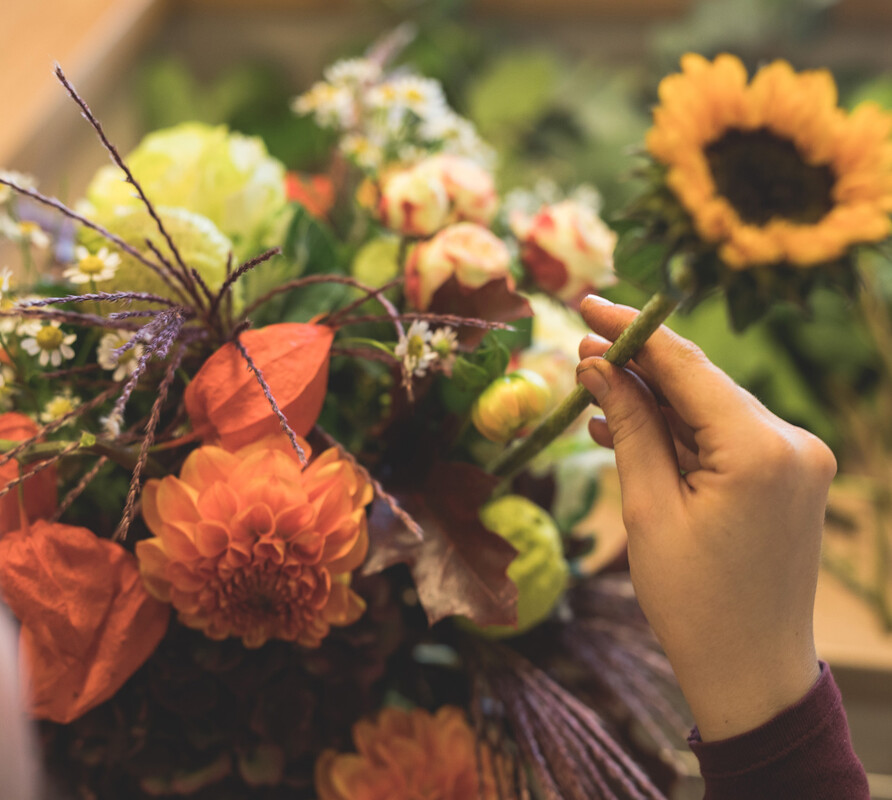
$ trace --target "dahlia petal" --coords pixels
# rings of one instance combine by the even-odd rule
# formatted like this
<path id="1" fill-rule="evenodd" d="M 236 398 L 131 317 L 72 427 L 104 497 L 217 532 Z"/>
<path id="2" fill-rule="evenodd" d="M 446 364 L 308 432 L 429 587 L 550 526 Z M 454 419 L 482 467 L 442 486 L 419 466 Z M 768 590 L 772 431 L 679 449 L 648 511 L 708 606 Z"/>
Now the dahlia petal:
<path id="1" fill-rule="evenodd" d="M 170 559 L 175 560 L 194 561 L 200 558 L 200 554 L 194 542 L 193 525 L 183 525 L 173 522 L 166 522 L 162 529 L 161 538 L 164 544 L 164 548 Z"/>
<path id="2" fill-rule="evenodd" d="M 197 503 L 198 513 L 203 521 L 216 522 L 228 525 L 237 514 L 239 509 L 239 495 L 224 482 L 218 482 L 211 485 L 201 493 Z"/>
<path id="3" fill-rule="evenodd" d="M 176 477 L 170 476 L 161 480 L 157 489 L 156 502 L 158 508 L 163 510 L 163 519 L 167 522 L 173 520 L 190 523 L 201 521 L 196 505 L 198 493 L 195 489 Z"/>
<path id="4" fill-rule="evenodd" d="M 352 624 L 360 618 L 364 612 L 366 607 L 365 601 L 345 584 L 337 582 L 332 584 L 328 602 L 323 611 L 324 618 L 331 625 L 340 627 Z"/>
<path id="5" fill-rule="evenodd" d="M 328 561 L 324 552 L 322 558 L 327 563 L 327 567 L 332 574 L 349 573 L 358 568 L 365 560 L 368 553 L 369 541 L 365 519 L 363 516 L 363 523 L 358 535 L 349 549 L 340 557 Z"/>
<path id="6" fill-rule="evenodd" d="M 215 446 L 206 446 L 194 450 L 185 461 L 182 468 L 180 478 L 200 493 L 215 483 L 226 481 L 233 470 L 238 466 L 239 460 L 235 455 Z"/>

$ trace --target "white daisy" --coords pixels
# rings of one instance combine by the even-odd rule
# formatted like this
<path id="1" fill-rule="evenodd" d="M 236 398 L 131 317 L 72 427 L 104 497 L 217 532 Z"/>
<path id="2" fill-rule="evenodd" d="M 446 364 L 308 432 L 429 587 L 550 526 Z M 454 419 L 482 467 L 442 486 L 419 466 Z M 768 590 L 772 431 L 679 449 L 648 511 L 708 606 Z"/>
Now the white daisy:
<path id="1" fill-rule="evenodd" d="M 62 273 L 64 277 L 68 278 L 72 283 L 81 284 L 103 281 L 113 278 L 121 261 L 120 255 L 109 251 L 106 247 L 101 248 L 96 254 L 91 254 L 86 247 L 78 246 L 75 251 L 77 261 Z"/>
<path id="2" fill-rule="evenodd" d="M 8 267 L 4 267 L 0 272 L 0 303 L 4 299 L 5 295 L 11 290 L 11 282 L 13 275 L 12 269 Z"/>
<path id="3" fill-rule="evenodd" d="M 317 82 L 311 89 L 296 98 L 292 104 L 292 109 L 299 114 L 313 114 L 320 125 L 328 127 L 347 129 L 351 128 L 356 120 L 356 103 L 354 92 L 344 86 L 334 86 L 325 82 Z"/>
<path id="4" fill-rule="evenodd" d="M 343 137 L 340 142 L 340 148 L 343 153 L 361 168 L 368 170 L 374 170 L 381 165 L 384 157 L 383 149 L 368 137 L 353 133 Z"/>
<path id="5" fill-rule="evenodd" d="M 70 345 L 76 341 L 76 334 L 66 334 L 61 330 L 59 321 L 52 321 L 43 325 L 31 336 L 22 340 L 21 345 L 22 349 L 32 356 L 39 356 L 38 360 L 41 367 L 50 364 L 54 367 L 59 367 L 64 359 L 72 359 L 75 354 Z"/>
<path id="6" fill-rule="evenodd" d="M 10 181 L 23 188 L 32 189 L 36 186 L 36 182 L 33 177 L 19 172 L 4 170 L 0 170 L 0 178 Z M 6 203 L 13 197 L 13 189 L 5 184 L 0 184 L 0 206 Z"/>
<path id="7" fill-rule="evenodd" d="M 402 361 L 407 373 L 421 377 L 438 357 L 436 352 L 430 347 L 431 333 L 428 323 L 424 321 L 414 321 L 407 333 L 397 344 L 394 352 L 395 356 Z"/>
<path id="8" fill-rule="evenodd" d="M 99 344 L 97 359 L 100 366 L 106 370 L 114 370 L 113 380 L 120 381 L 130 375 L 136 370 L 138 362 L 144 351 L 143 345 L 138 343 L 131 348 L 118 355 L 115 351 L 126 344 L 130 339 L 120 332 L 109 332 L 102 337 Z"/>
<path id="9" fill-rule="evenodd" d="M 452 367 L 455 361 L 458 344 L 457 333 L 453 328 L 445 327 L 441 327 L 434 332 L 430 340 L 430 346 L 440 361 L 444 370 L 448 372 Z"/>
<path id="10" fill-rule="evenodd" d="M 15 221 L 7 217 L 12 224 L 5 225 L 6 230 L 2 231 L 12 240 L 17 243 L 22 243 L 29 244 L 39 249 L 46 249 L 50 243 L 50 239 L 48 235 L 36 222 L 30 221 Z"/>
<path id="11" fill-rule="evenodd" d="M 49 400 L 40 415 L 40 421 L 46 424 L 53 422 L 59 419 L 73 411 L 81 404 L 81 399 L 72 395 L 71 390 L 66 388 L 62 393 Z"/>
<path id="12" fill-rule="evenodd" d="M 324 72 L 325 79 L 332 84 L 346 84 L 354 86 L 373 83 L 379 80 L 381 76 L 381 66 L 376 62 L 363 58 L 354 58 L 341 60 L 330 66 Z"/>

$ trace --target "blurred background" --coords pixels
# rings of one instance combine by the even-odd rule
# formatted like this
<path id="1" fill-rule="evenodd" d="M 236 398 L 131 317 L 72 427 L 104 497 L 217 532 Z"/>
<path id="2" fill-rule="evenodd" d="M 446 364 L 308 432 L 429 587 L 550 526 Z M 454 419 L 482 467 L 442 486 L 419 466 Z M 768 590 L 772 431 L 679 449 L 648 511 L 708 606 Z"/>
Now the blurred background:
<path id="1" fill-rule="evenodd" d="M 220 124 L 261 137 L 289 169 L 308 174 L 324 172 L 331 141 L 311 120 L 291 114 L 290 99 L 310 86 L 334 59 L 361 53 L 385 33 L 407 23 L 414 36 L 400 59 L 443 83 L 452 106 L 472 120 L 499 155 L 499 188 L 535 187 L 540 193 L 569 191 L 579 184 L 595 186 L 603 198 L 603 216 L 610 222 L 636 192 L 634 168 L 660 78 L 675 69 L 683 52 L 736 52 L 751 69 L 776 58 L 788 59 L 798 69 L 828 67 L 835 74 L 843 106 L 870 100 L 892 109 L 892 2 L 886 0 L 282 0 L 3 0 L 0 10 L 0 166 L 35 174 L 43 190 L 73 202 L 106 155 L 51 74 L 57 60 L 102 120 L 112 140 L 125 152 L 147 131 L 191 119 Z M 731 331 L 722 302 L 705 302 L 691 316 L 674 318 L 672 324 L 778 414 L 817 433 L 835 449 L 842 469 L 831 498 L 816 624 L 821 656 L 831 662 L 845 696 L 857 749 L 869 770 L 875 798 L 892 798 L 892 414 L 892 268 L 888 254 L 880 249 L 863 253 L 865 283 L 859 303 L 826 291 L 816 293 L 809 308 L 780 307 L 741 336 Z M 645 297 L 638 265 L 618 259 L 628 281 L 612 297 L 636 305 Z"/>

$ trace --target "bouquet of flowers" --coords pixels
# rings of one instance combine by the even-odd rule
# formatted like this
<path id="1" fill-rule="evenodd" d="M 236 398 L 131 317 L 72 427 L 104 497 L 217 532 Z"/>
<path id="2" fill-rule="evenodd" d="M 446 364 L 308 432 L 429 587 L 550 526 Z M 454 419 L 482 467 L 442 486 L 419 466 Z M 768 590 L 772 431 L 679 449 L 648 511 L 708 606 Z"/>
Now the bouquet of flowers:
<path id="1" fill-rule="evenodd" d="M 585 329 L 576 310 L 580 297 L 612 285 L 616 235 L 602 220 L 589 190 L 544 205 L 528 192 L 499 199 L 490 169 L 494 155 L 446 102 L 438 83 L 390 65 L 395 43 L 387 41 L 364 58 L 338 62 L 293 107 L 333 131 L 334 151 L 327 175 L 289 175 L 257 139 L 194 123 L 154 132 L 124 159 L 60 68 L 56 73 L 111 157 L 74 209 L 40 193 L 26 176 L 0 172 L 1 231 L 22 246 L 23 269 L 2 274 L 2 414 L 0 418 L 0 592 L 19 621 L 29 700 L 53 779 L 82 797 L 311 798 L 322 800 L 462 800 L 469 798 L 662 798 L 685 720 L 672 689 L 672 672 L 639 613 L 627 577 L 595 573 L 573 526 L 589 512 L 603 455 L 576 422 L 587 402 L 575 387 L 575 349 Z M 749 310 L 781 286 L 788 296 L 845 273 L 850 247 L 888 235 L 892 188 L 888 117 L 870 109 L 850 116 L 836 108 L 827 77 L 772 64 L 749 83 L 738 60 L 691 57 L 664 83 L 649 146 L 651 190 L 631 211 L 618 252 L 657 261 L 662 288 L 606 357 L 623 364 L 673 308 L 722 284 Z M 754 186 L 774 203 L 736 190 L 754 163 L 762 169 Z M 39 270 L 33 256 L 53 245 Z"/>

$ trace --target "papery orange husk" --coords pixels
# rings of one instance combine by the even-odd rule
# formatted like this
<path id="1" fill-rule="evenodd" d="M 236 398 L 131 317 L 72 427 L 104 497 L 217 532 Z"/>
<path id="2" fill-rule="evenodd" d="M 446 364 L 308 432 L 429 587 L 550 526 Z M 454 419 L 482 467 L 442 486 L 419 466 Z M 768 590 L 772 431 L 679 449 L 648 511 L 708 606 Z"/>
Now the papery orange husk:
<path id="1" fill-rule="evenodd" d="M 320 174 L 308 175 L 290 171 L 285 175 L 285 188 L 287 200 L 300 203 L 312 216 L 322 219 L 326 217 L 334 204 L 335 196 L 334 184 L 329 176 Z"/>
<path id="2" fill-rule="evenodd" d="M 149 658 L 166 632 L 169 619 L 169 607 L 150 596 L 141 582 L 135 558 L 120 545 L 97 537 L 87 529 L 39 520 L 28 529 L 10 533 L 0 541 L 0 590 L 6 603 L 21 622 L 20 647 L 31 710 L 34 716 L 66 724 L 113 696 L 128 678 Z"/>
<path id="3" fill-rule="evenodd" d="M 243 332 L 239 339 L 263 375 L 277 403 L 297 435 L 307 435 L 317 420 L 326 392 L 333 330 L 325 326 L 305 323 L 281 323 Z M 234 344 L 227 343 L 208 358 L 187 388 L 185 395 L 186 408 L 194 429 L 207 439 L 220 442 L 225 449 L 234 450 L 281 430 L 280 424 L 258 382 Z"/>
<path id="4" fill-rule="evenodd" d="M 180 475 L 148 482 L 143 493 L 143 515 L 155 538 L 138 542 L 136 550 L 144 582 L 151 593 L 174 606 L 183 624 L 202 631 L 213 640 L 239 636 L 246 647 L 257 648 L 273 637 L 310 647 L 318 646 L 332 627 L 352 624 L 364 611 L 364 601 L 349 588 L 350 573 L 364 561 L 368 547 L 366 505 L 372 500 L 373 488 L 362 472 L 333 447 L 303 466 L 285 435 L 278 434 L 231 453 L 210 444 L 197 449 L 186 459 Z M 308 459 L 311 448 L 302 441 Z"/>
<path id="5" fill-rule="evenodd" d="M 31 521 L 51 516 L 57 508 L 57 475 L 54 467 L 50 467 L 25 480 L 22 485 L 24 497 L 24 510 L 27 517 Z M 37 434 L 38 426 L 31 418 L 17 412 L 7 412 L 0 415 L 0 439 L 23 441 Z M 0 499 L 0 536 L 21 527 L 21 511 L 18 490 L 15 488 Z M 18 462 L 14 459 L 0 466 L 0 489 L 4 488 L 9 482 L 19 477 L 20 469 Z"/>
<path id="6" fill-rule="evenodd" d="M 395 708 L 381 710 L 374 721 L 362 720 L 353 727 L 353 737 L 359 754 L 340 754 L 330 750 L 323 753 L 317 761 L 315 771 L 316 790 L 320 800 L 468 800 L 475 798 L 494 800 L 499 796 L 493 771 L 490 751 L 485 744 L 479 746 L 461 708 L 441 707 L 434 715 L 423 709 L 406 710 Z M 478 750 L 484 763 L 478 767 Z M 484 777 L 481 791 L 480 774 Z"/>

